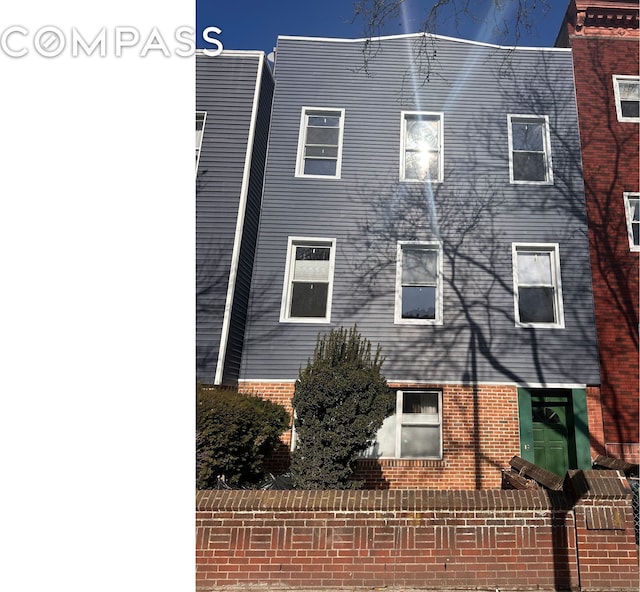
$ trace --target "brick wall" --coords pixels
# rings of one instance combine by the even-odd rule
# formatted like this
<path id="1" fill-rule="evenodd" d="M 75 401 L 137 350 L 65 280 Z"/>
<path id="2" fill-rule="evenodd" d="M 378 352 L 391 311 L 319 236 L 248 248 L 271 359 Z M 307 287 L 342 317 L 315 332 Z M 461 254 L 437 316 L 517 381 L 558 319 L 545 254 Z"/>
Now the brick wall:
<path id="1" fill-rule="evenodd" d="M 391 388 L 441 388 L 443 392 L 443 460 L 386 459 L 358 461 L 355 478 L 364 479 L 368 488 L 389 489 L 429 488 L 434 489 L 486 489 L 499 487 L 501 482 L 501 469 L 508 467 L 509 460 L 520 453 L 517 391 L 515 386 L 496 386 L 482 385 L 475 387 L 459 385 L 401 384 L 390 383 Z M 295 383 L 241 382 L 239 389 L 285 405 L 290 413 Z M 267 466 L 273 471 L 286 467 L 287 448 L 292 438 L 289 431 L 283 438 L 284 445 Z"/>
<path id="2" fill-rule="evenodd" d="M 640 38 L 637 28 L 626 28 L 622 19 L 618 24 L 607 28 L 586 25 L 577 31 L 570 25 L 570 43 L 573 53 L 587 207 L 596 320 L 601 363 L 601 388 L 605 447 L 618 446 L 616 452 L 630 462 L 638 462 L 639 422 L 639 377 L 638 326 L 639 294 L 639 253 L 630 251 L 622 193 L 640 191 L 639 168 L 639 124 L 632 122 L 619 122 L 617 118 L 612 75 L 638 75 Z M 616 12 L 613 4 L 608 2 L 607 9 Z M 629 3 L 630 8 L 637 10 L 637 4 Z"/>
<path id="3" fill-rule="evenodd" d="M 197 588 L 202 591 L 233 585 L 249 590 L 252 586 L 331 587 L 384 587 L 433 589 L 576 590 L 638 591 L 637 555 L 628 495 L 612 499 L 586 498 L 575 504 L 566 493 L 540 491 L 447 491 L 370 491 L 205 491 L 197 493 L 197 531 L 196 574 Z"/>

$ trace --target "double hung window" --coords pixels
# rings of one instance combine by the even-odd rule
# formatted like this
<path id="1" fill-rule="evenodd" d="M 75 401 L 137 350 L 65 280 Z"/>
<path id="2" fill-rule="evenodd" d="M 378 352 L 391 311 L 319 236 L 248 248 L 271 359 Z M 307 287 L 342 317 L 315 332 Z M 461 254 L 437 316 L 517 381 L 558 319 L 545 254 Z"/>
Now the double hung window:
<path id="1" fill-rule="evenodd" d="M 304 108 L 303 107 L 300 128 L 296 172 L 296 176 L 313 177 L 340 178 L 341 172 L 342 139 L 345 113 L 344 109 Z"/>
<path id="2" fill-rule="evenodd" d="M 442 135 L 442 126 L 443 114 L 439 113 L 415 112 L 402 112 L 401 130 L 400 180 L 405 181 L 424 181 L 439 182 L 443 180 Z"/>
<path id="3" fill-rule="evenodd" d="M 564 323 L 558 245 L 554 244 L 513 244 L 513 251 L 516 325 L 521 326 L 564 327 Z"/>
<path id="4" fill-rule="evenodd" d="M 206 117 L 206 112 L 196 112 L 196 134 L 195 157 L 195 167 L 197 172 L 200 155 Z"/>
<path id="5" fill-rule="evenodd" d="M 442 245 L 438 242 L 421 242 L 399 241 L 397 247 L 396 288 L 395 317 L 395 323 L 422 324 L 442 324 Z"/>
<path id="6" fill-rule="evenodd" d="M 640 77 L 636 76 L 613 75 L 614 94 L 616 105 L 616 109 L 618 121 L 625 122 L 640 122 Z"/>
<path id="7" fill-rule="evenodd" d="M 528 183 L 549 184 L 553 182 L 550 147 L 550 138 L 548 120 L 548 116 L 508 115 L 509 127 L 510 177 L 511 183 Z"/>
<path id="8" fill-rule="evenodd" d="M 635 251 L 640 251 L 640 193 L 632 193 L 628 192 L 624 194 L 624 198 L 628 236 L 629 238 L 630 250 Z"/>
<path id="9" fill-rule="evenodd" d="M 335 239 L 290 238 L 289 243 L 280 321 L 313 322 L 328 322 L 330 318 L 335 246 Z"/>
<path id="10" fill-rule="evenodd" d="M 371 458 L 409 458 L 442 459 L 442 391 L 434 389 L 427 390 L 398 390 L 396 396 L 396 404 L 394 414 L 386 418 L 376 437 L 376 440 L 364 456 Z"/>

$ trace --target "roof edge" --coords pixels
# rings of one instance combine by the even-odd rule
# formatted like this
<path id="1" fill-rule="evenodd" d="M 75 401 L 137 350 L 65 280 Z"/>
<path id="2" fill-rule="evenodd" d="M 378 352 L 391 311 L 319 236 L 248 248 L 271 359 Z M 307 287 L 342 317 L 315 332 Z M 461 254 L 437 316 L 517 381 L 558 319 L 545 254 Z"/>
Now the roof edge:
<path id="1" fill-rule="evenodd" d="M 410 38 L 430 37 L 432 38 L 463 43 L 471 45 L 476 45 L 511 51 L 517 50 L 534 51 L 570 52 L 571 48 L 525 46 L 509 45 L 501 45 L 435 34 L 420 32 L 422 33 L 413 33 L 374 37 L 352 38 L 319 37 L 286 35 L 279 35 L 276 40 L 297 40 L 326 42 L 347 43 L 370 42 Z"/>

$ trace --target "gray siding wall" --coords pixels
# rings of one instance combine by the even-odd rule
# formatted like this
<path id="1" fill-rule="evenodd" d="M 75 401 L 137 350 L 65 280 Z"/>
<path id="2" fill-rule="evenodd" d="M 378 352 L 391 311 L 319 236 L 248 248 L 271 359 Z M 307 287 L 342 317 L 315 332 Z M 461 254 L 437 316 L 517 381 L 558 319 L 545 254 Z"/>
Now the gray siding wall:
<path id="1" fill-rule="evenodd" d="M 236 285 L 228 346 L 231 356 L 226 356 L 224 383 L 230 383 L 237 379 L 251 275 L 259 209 L 270 105 L 273 87 L 272 76 L 265 65 L 259 73 L 260 59 L 256 52 L 241 54 L 233 52 L 211 58 L 200 54 L 196 58 L 196 111 L 206 111 L 207 115 L 196 182 L 196 365 L 197 380 L 213 384 L 216 373 L 238 215 L 257 82 L 262 82 L 249 181 L 243 243 L 240 253 L 240 271 Z"/>
<path id="2" fill-rule="evenodd" d="M 416 58 L 416 38 L 389 38 L 374 45 L 369 74 L 363 72 L 363 43 L 280 38 L 277 47 L 276 80 L 261 219 L 241 379 L 293 380 L 312 353 L 317 334 L 333 327 L 357 325 L 362 334 L 383 347 L 385 376 L 393 381 L 514 382 L 525 384 L 599 383 L 584 199 L 571 54 L 563 50 L 509 50 L 443 38 L 428 43 L 429 63 Z M 331 322 L 327 324 L 279 323 L 288 236 L 335 238 L 337 242 Z M 564 329 L 515 327 L 512 257 L 512 242 L 559 243 L 565 322 Z M 397 240 L 434 240 L 444 242 L 444 324 L 416 326 L 393 324 Z M 444 112 L 444 182 L 430 187 L 398 183 L 401 110 Z M 302 106 L 345 108 L 345 121 L 341 180 L 295 178 L 295 166 Z M 507 114 L 536 114 L 549 116 L 554 185 L 510 185 Z"/>

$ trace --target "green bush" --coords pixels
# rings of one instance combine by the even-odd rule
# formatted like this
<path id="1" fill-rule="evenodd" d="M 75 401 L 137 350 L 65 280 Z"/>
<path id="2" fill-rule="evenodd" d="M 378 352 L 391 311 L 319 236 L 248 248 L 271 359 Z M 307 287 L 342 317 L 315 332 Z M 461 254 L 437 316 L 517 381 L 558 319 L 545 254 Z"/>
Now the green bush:
<path id="1" fill-rule="evenodd" d="M 306 368 L 301 371 L 295 386 L 293 406 L 296 411 L 296 447 L 292 455 L 291 470 L 295 487 L 306 489 L 346 489 L 362 486 L 352 479 L 355 460 L 372 442 L 385 417 L 391 413 L 395 398 L 381 373 L 382 358 L 379 345 L 373 357 L 370 342 L 357 332 L 357 327 L 348 330 L 334 328 L 328 335 L 318 336 L 313 358 L 309 360 Z"/>
<path id="2" fill-rule="evenodd" d="M 279 436 L 289 427 L 289 415 L 281 405 L 252 396 L 239 393 L 235 390 L 203 387 L 199 385 L 197 389 L 196 434 L 196 454 L 197 488 L 202 489 L 212 488 L 216 485 L 218 477 L 224 477 L 226 483 L 232 486 L 255 484 L 263 477 L 263 459 L 277 445 Z"/>

